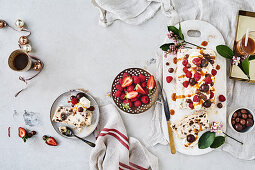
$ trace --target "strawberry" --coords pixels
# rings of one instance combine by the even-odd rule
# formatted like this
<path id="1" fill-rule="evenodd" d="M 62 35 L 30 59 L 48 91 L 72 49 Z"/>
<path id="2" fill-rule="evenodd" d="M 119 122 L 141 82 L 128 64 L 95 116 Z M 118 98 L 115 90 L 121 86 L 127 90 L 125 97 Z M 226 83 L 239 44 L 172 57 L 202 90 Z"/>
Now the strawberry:
<path id="1" fill-rule="evenodd" d="M 155 86 L 155 80 L 153 75 L 151 75 L 148 80 L 147 83 L 147 87 L 149 91 L 150 94 L 152 90 Z"/>
<path id="2" fill-rule="evenodd" d="M 167 76 L 166 79 L 167 83 L 170 83 L 173 79 L 173 77 L 171 76 Z"/>
<path id="3" fill-rule="evenodd" d="M 130 101 L 126 99 L 126 100 L 123 101 L 122 106 L 127 109 L 128 109 L 133 106 L 132 105 L 131 101 Z"/>
<path id="4" fill-rule="evenodd" d="M 78 101 L 76 97 L 75 96 L 74 99 L 73 97 L 71 101 L 72 105 L 74 105 L 78 103 Z"/>
<path id="5" fill-rule="evenodd" d="M 135 86 L 131 85 L 127 87 L 127 92 L 129 92 L 134 91 L 134 87 Z"/>
<path id="6" fill-rule="evenodd" d="M 146 87 L 146 82 L 144 82 L 140 85 L 144 88 Z"/>
<path id="7" fill-rule="evenodd" d="M 129 74 L 125 72 L 123 75 L 123 78 L 127 76 L 131 76 Z"/>
<path id="8" fill-rule="evenodd" d="M 133 83 L 133 81 L 131 77 L 129 76 L 128 76 L 124 77 L 124 78 L 121 85 L 122 88 L 129 86 Z"/>
<path id="9" fill-rule="evenodd" d="M 141 99 L 142 103 L 147 104 L 149 101 L 149 97 L 147 96 L 143 96 Z"/>
<path id="10" fill-rule="evenodd" d="M 58 144 L 54 138 L 53 137 L 49 137 L 45 135 L 43 136 L 43 140 L 45 140 L 46 144 L 53 146 L 57 146 Z"/>
<path id="11" fill-rule="evenodd" d="M 24 142 L 26 142 L 27 136 L 27 132 L 24 128 L 20 127 L 18 129 L 19 133 L 19 137 L 23 139 Z"/>
<path id="12" fill-rule="evenodd" d="M 141 82 L 145 82 L 146 80 L 146 76 L 142 75 L 143 74 L 139 74 L 139 76 L 137 77 L 139 77 Z"/>
<path id="13" fill-rule="evenodd" d="M 220 102 L 224 102 L 226 99 L 224 95 L 219 95 L 219 100 Z"/>
<path id="14" fill-rule="evenodd" d="M 134 106 L 137 107 L 141 106 L 141 101 L 138 100 L 134 102 Z"/>
<path id="15" fill-rule="evenodd" d="M 187 88 L 189 84 L 189 81 L 184 81 L 183 84 L 184 87 Z"/>
<path id="16" fill-rule="evenodd" d="M 140 79 L 138 76 L 134 76 L 132 77 L 133 79 L 134 84 L 139 84 L 141 80 Z"/>
<path id="17" fill-rule="evenodd" d="M 137 84 L 135 88 L 135 89 L 137 92 L 142 94 L 146 94 L 146 93 L 143 88 L 142 88 L 140 84 Z"/>
<path id="18" fill-rule="evenodd" d="M 131 99 L 137 97 L 138 93 L 139 92 L 133 91 L 129 92 L 128 93 L 127 91 L 126 96 L 127 99 Z"/>
<path id="19" fill-rule="evenodd" d="M 119 98 L 121 95 L 121 91 L 116 91 L 114 94 L 115 97 Z"/>
<path id="20" fill-rule="evenodd" d="M 116 88 L 118 91 L 122 91 L 123 89 L 119 83 L 118 85 L 117 83 Z"/>
<path id="21" fill-rule="evenodd" d="M 123 100 L 125 97 L 125 93 L 123 93 L 120 95 L 120 99 Z"/>

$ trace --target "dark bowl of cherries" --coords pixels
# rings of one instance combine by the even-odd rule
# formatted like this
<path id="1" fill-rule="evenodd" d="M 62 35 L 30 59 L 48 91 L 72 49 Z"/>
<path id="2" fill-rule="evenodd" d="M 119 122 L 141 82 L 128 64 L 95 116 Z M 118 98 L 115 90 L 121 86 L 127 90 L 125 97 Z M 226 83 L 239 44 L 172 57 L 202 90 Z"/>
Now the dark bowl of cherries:
<path id="1" fill-rule="evenodd" d="M 232 128 L 236 131 L 242 133 L 248 132 L 252 130 L 254 125 L 254 113 L 248 109 L 243 108 L 239 108 L 241 109 L 238 109 L 231 114 L 229 116 L 229 123 Z"/>

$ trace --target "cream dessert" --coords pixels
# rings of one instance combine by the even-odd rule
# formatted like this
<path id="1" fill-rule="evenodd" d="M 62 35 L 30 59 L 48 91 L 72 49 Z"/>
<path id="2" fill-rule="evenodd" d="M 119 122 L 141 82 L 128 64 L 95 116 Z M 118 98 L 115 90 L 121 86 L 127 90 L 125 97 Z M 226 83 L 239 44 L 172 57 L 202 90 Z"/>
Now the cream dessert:
<path id="1" fill-rule="evenodd" d="M 216 53 L 212 50 L 188 49 L 180 49 L 177 55 L 177 60 L 176 83 L 176 94 L 175 96 L 176 104 L 182 109 L 190 108 L 189 109 L 199 110 L 211 107 L 212 103 L 215 103 L 215 99 L 214 96 L 215 90 L 214 86 L 215 82 L 215 76 L 217 72 L 215 65 Z"/>

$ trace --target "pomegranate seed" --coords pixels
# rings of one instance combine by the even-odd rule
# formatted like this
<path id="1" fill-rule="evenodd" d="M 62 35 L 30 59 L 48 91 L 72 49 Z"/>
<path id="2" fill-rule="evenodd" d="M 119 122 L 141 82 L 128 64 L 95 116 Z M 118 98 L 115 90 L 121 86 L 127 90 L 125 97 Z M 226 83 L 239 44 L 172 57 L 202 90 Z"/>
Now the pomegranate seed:
<path id="1" fill-rule="evenodd" d="M 166 79 L 167 83 L 170 83 L 173 79 L 173 77 L 171 76 L 167 76 Z"/>
<path id="2" fill-rule="evenodd" d="M 210 98 L 211 100 L 214 96 L 214 93 L 212 91 L 210 94 Z"/>
<path id="3" fill-rule="evenodd" d="M 184 81 L 183 84 L 184 87 L 187 88 L 189 84 L 189 81 Z"/>
<path id="4" fill-rule="evenodd" d="M 201 62 L 201 59 L 199 58 L 194 58 L 192 61 L 192 63 L 198 66 L 200 66 Z"/>
<path id="5" fill-rule="evenodd" d="M 197 81 L 199 81 L 201 77 L 201 74 L 197 72 L 194 74 L 194 79 Z"/>
<path id="6" fill-rule="evenodd" d="M 219 95 L 219 100 L 220 102 L 224 102 L 226 99 L 224 95 Z"/>
<path id="7" fill-rule="evenodd" d="M 217 70 L 213 69 L 212 68 L 211 74 L 214 76 L 217 74 Z"/>
<path id="8" fill-rule="evenodd" d="M 185 67 L 188 63 L 188 60 L 186 59 L 185 58 L 182 62 L 182 63 Z"/>
<path id="9" fill-rule="evenodd" d="M 195 95 L 193 98 L 193 102 L 199 102 L 200 101 L 198 95 Z"/>
<path id="10" fill-rule="evenodd" d="M 187 73 L 188 72 L 188 68 L 186 67 L 184 67 L 183 70 L 184 73 Z"/>
<path id="11" fill-rule="evenodd" d="M 205 78 L 205 83 L 207 84 L 211 84 L 212 82 L 211 76 L 210 78 L 209 76 Z"/>
<path id="12" fill-rule="evenodd" d="M 186 71 L 186 76 L 187 78 L 191 78 L 192 76 L 192 74 L 189 70 L 187 73 Z"/>
<path id="13" fill-rule="evenodd" d="M 194 109 L 194 107 L 193 103 L 189 103 L 189 107 L 192 109 Z"/>

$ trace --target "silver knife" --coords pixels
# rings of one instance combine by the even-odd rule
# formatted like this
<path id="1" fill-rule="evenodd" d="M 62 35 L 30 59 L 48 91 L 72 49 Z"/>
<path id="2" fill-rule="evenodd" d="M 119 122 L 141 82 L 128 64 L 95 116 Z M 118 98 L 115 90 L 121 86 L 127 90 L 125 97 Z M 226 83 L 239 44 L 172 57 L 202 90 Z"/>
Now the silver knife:
<path id="1" fill-rule="evenodd" d="M 156 86 L 160 89 L 158 90 L 159 92 L 159 96 L 163 101 L 164 110 L 167 122 L 168 131 L 169 139 L 170 146 L 171 150 L 171 153 L 174 154 L 176 153 L 175 143 L 174 142 L 173 133 L 170 120 L 170 112 L 169 108 L 166 94 L 164 90 L 165 89 L 162 89 L 159 82 L 157 82 L 158 86 Z"/>

